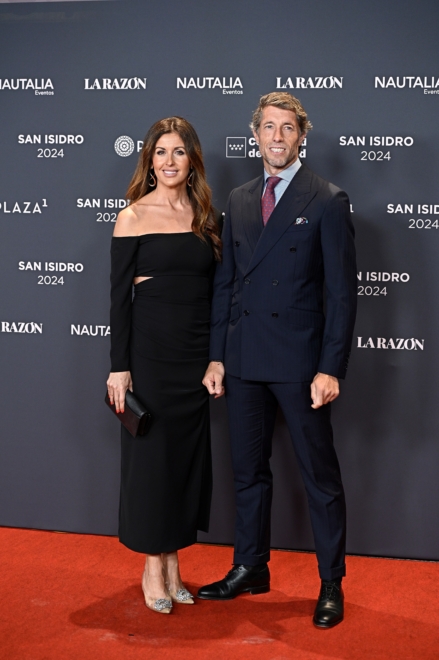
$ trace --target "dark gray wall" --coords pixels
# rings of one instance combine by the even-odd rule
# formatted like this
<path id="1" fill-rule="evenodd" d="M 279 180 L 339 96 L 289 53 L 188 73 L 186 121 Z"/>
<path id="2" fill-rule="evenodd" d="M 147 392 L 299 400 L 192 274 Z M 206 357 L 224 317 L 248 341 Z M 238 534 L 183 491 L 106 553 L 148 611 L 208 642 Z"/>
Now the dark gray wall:
<path id="1" fill-rule="evenodd" d="M 437 372 L 439 366 L 437 284 L 438 278 L 439 208 L 418 213 L 417 204 L 438 204 L 439 94 L 423 93 L 439 80 L 436 2 L 396 0 L 357 2 L 315 0 L 305 3 L 288 0 L 213 3 L 170 0 L 165 4 L 140 2 L 31 3 L 0 6 L 0 163 L 1 391 L 0 525 L 114 534 L 117 530 L 119 470 L 119 426 L 102 403 L 109 364 L 108 313 L 109 303 L 109 244 L 113 226 L 103 200 L 123 198 L 137 155 L 118 156 L 113 145 L 121 135 L 140 141 L 153 121 L 176 113 L 192 121 L 200 135 L 216 205 L 223 208 L 230 190 L 261 172 L 261 160 L 253 157 L 226 158 L 226 137 L 251 138 L 248 123 L 259 96 L 276 88 L 277 78 L 306 79 L 342 79 L 341 87 L 291 89 L 305 105 L 314 124 L 306 145 L 306 162 L 321 175 L 349 191 L 357 233 L 359 281 L 360 293 L 358 318 L 350 370 L 334 409 L 336 440 L 346 485 L 349 515 L 348 550 L 353 553 L 439 559 Z M 311 549 L 313 545 L 304 493 L 283 420 L 279 418 L 274 443 L 275 490 L 272 543 L 274 547 Z M 224 402 L 212 404 L 215 480 L 211 533 L 200 535 L 203 541 L 233 542 L 233 497 Z M 240 78 L 243 94 L 223 94 L 221 88 L 177 89 L 177 78 Z M 146 90 L 86 90 L 84 80 L 134 78 L 147 79 Z M 20 144 L 18 135 L 83 135 L 82 145 Z M 51 79 L 54 95 L 38 95 L 31 89 L 8 90 L 19 79 Z M 369 146 L 370 136 L 411 138 L 412 146 Z M 404 282 L 367 282 L 369 272 L 406 274 Z M 81 264 L 78 272 L 45 272 L 45 262 Z M 340 136 L 364 137 L 368 146 L 340 146 Z M 399 76 L 400 88 L 377 88 L 374 80 Z M 413 212 L 388 213 L 388 204 L 413 205 Z M 100 199 L 101 208 L 78 207 L 78 199 Z M 19 269 L 19 262 L 41 262 L 41 271 Z M 91 330 L 99 335 L 72 335 L 72 325 Z M 64 155 L 55 157 L 46 149 L 62 149 Z M 42 213 L 25 213 L 38 203 Z"/>

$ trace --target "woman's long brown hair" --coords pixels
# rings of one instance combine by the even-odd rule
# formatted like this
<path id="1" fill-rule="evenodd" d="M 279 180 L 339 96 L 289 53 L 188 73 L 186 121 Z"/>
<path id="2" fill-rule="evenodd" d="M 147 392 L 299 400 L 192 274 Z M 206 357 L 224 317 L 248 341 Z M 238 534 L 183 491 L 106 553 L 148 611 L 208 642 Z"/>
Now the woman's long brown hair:
<path id="1" fill-rule="evenodd" d="M 126 194 L 126 199 L 133 203 L 154 190 L 157 185 L 151 185 L 150 173 L 155 146 L 161 136 L 168 133 L 177 133 L 183 141 L 192 168 L 191 186 L 187 185 L 187 190 L 194 214 L 192 225 L 192 231 L 200 238 L 205 241 L 206 235 L 211 238 L 215 259 L 220 261 L 221 255 L 221 247 L 220 230 L 217 223 L 211 201 L 211 190 L 207 183 L 200 141 L 193 126 L 186 120 L 180 117 L 170 117 L 158 121 L 147 131 L 137 166 Z"/>

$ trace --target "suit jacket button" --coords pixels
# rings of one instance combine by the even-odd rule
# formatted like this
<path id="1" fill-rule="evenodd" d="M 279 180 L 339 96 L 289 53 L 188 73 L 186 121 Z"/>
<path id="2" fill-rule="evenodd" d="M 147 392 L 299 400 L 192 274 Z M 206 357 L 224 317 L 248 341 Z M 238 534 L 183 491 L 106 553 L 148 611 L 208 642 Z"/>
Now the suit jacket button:
<path id="1" fill-rule="evenodd" d="M 244 316 L 248 316 L 250 312 L 248 310 L 244 310 L 243 313 Z"/>
<path id="2" fill-rule="evenodd" d="M 246 284 L 250 284 L 250 282 L 251 280 L 247 278 L 244 280 L 245 285 Z"/>
<path id="3" fill-rule="evenodd" d="M 279 282 L 277 281 L 279 280 L 273 280 L 272 282 L 273 286 L 277 286 Z"/>
<path id="4" fill-rule="evenodd" d="M 239 241 L 235 241 L 235 246 L 238 247 L 240 246 L 240 242 Z"/>
<path id="5" fill-rule="evenodd" d="M 296 248 L 294 247 L 290 247 L 290 252 L 296 252 Z"/>
<path id="6" fill-rule="evenodd" d="M 272 315 L 273 316 L 271 317 L 278 318 L 279 314 L 277 312 L 273 312 Z"/>

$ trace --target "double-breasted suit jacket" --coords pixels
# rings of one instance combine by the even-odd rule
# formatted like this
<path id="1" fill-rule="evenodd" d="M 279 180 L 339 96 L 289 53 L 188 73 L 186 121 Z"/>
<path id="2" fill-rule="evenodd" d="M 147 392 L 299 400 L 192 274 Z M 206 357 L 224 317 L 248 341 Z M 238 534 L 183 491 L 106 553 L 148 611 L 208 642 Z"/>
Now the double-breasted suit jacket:
<path id="1" fill-rule="evenodd" d="M 303 163 L 276 206 L 264 229 L 261 212 L 262 176 L 232 191 L 228 203 L 223 232 L 223 258 L 216 271 L 211 323 L 210 360 L 225 362 L 226 373 L 248 380 L 271 382 L 296 382 L 311 381 L 318 372 L 344 378 L 348 363 L 355 319 L 357 285 L 353 226 L 350 214 L 349 200 L 345 192 L 315 174 Z"/>

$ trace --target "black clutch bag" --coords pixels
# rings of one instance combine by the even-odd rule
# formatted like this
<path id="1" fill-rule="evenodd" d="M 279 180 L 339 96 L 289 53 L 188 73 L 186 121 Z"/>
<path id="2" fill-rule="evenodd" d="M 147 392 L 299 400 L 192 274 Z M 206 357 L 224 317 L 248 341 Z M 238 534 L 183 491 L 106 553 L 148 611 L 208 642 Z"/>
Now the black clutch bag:
<path id="1" fill-rule="evenodd" d="M 124 412 L 117 413 L 114 403 L 112 406 L 107 391 L 105 398 L 105 402 L 133 437 L 146 435 L 151 419 L 151 415 L 130 390 L 127 390 L 125 396 L 125 403 Z"/>

